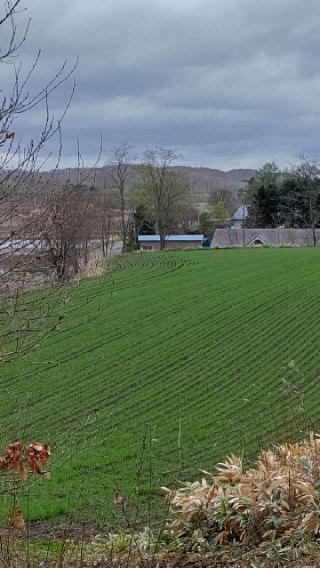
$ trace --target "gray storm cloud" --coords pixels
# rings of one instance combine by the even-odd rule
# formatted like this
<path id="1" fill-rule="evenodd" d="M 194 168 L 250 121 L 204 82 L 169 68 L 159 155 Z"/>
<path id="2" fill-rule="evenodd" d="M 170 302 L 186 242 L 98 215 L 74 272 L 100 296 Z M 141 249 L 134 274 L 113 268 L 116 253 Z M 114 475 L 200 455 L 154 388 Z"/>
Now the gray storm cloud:
<path id="1" fill-rule="evenodd" d="M 256 167 L 271 159 L 286 166 L 302 153 L 319 153 L 320 93 L 319 53 L 320 41 L 320 5 L 318 0 L 270 0 L 266 3 L 255 0 L 143 0 L 41 0 L 24 0 L 32 21 L 28 40 L 20 50 L 24 66 L 30 65 L 39 47 L 42 51 L 41 60 L 33 78 L 34 90 L 54 73 L 65 58 L 71 63 L 79 56 L 79 63 L 76 73 L 76 92 L 63 127 L 65 164 L 72 162 L 75 151 L 75 139 L 79 138 L 85 155 L 93 158 L 99 145 L 99 135 L 103 133 L 105 153 L 125 139 L 140 151 L 157 144 L 177 148 L 185 155 L 185 163 L 215 167 Z M 17 121 L 21 136 L 34 136 L 43 119 L 43 109 L 37 109 Z M 70 89 L 69 83 L 51 96 L 50 109 L 58 116 Z M 2 71 L 2 81 L 10 83 L 10 69 Z"/>

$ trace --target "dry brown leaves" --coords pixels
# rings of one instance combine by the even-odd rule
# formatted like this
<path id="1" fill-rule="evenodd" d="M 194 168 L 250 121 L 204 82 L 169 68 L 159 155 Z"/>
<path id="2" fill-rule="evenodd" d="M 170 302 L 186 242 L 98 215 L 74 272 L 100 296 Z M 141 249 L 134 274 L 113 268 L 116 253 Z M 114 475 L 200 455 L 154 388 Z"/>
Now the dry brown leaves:
<path id="1" fill-rule="evenodd" d="M 43 469 L 43 467 L 47 462 L 50 456 L 50 449 L 48 445 L 35 442 L 31 442 L 27 448 L 22 441 L 7 445 L 4 456 L 0 458 L 0 468 L 4 470 L 15 470 L 20 474 L 21 479 L 25 480 L 28 474 L 28 469 L 40 475 L 48 474 Z"/>

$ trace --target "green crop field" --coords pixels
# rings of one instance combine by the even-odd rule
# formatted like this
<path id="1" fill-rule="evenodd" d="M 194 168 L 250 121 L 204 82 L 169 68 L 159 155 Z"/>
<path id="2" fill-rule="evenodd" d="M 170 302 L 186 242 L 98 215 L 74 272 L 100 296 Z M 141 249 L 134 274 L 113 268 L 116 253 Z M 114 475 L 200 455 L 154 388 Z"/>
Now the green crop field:
<path id="1" fill-rule="evenodd" d="M 134 254 L 115 259 L 111 275 L 68 286 L 64 317 L 58 330 L 30 356 L 1 367 L 0 421 L 2 445 L 18 439 L 46 441 L 52 446 L 51 479 L 25 485 L 22 503 L 31 518 L 54 517 L 68 513 L 106 525 L 124 523 L 121 512 L 114 504 L 115 486 L 119 487 L 129 512 L 134 510 L 133 501 L 143 497 L 145 515 L 150 504 L 152 515 L 162 507 L 160 487 L 196 477 L 200 469 L 211 470 L 228 452 L 243 453 L 249 461 L 259 448 L 282 438 L 302 437 L 306 429 L 320 429 L 320 255 L 319 248 L 287 249 L 206 250 L 152 254 Z M 289 375 L 289 386 L 282 382 L 293 359 L 296 365 Z"/>

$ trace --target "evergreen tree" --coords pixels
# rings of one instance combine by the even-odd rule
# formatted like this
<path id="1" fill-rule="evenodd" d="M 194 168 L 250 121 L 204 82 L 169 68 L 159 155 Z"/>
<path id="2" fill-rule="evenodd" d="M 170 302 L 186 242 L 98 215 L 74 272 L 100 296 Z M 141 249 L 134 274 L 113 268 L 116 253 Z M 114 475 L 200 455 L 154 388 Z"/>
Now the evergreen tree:
<path id="1" fill-rule="evenodd" d="M 273 163 L 266 163 L 258 172 L 257 176 L 249 181 L 248 188 L 246 195 L 246 200 L 248 207 L 248 225 L 254 227 L 276 227 L 279 223 L 279 209 L 281 178 L 281 173 L 277 166 Z"/>

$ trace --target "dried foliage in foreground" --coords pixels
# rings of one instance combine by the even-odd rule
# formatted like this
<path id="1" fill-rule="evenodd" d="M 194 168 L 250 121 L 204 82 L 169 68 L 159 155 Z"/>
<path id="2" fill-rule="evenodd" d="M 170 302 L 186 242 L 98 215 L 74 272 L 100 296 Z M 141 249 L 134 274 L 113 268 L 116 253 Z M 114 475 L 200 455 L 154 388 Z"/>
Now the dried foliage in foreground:
<path id="1" fill-rule="evenodd" d="M 25 480 L 28 474 L 28 469 L 40 475 L 44 475 L 48 473 L 42 469 L 47 462 L 50 456 L 50 449 L 48 445 L 35 442 L 31 442 L 27 448 L 22 441 L 7 445 L 4 456 L 0 458 L 0 469 L 17 471 L 22 479 Z"/>
<path id="2" fill-rule="evenodd" d="M 204 478 L 201 482 L 186 483 L 184 487 L 174 492 L 164 487 L 175 518 L 170 528 L 178 539 L 190 546 L 240 543 L 247 546 L 265 545 L 298 541 L 305 538 L 320 538 L 320 436 L 310 433 L 309 440 L 299 443 L 275 446 L 273 451 L 262 451 L 255 467 L 243 472 L 242 459 L 233 455 L 217 467 L 217 474 L 212 476 L 212 482 L 208 483 Z"/>

